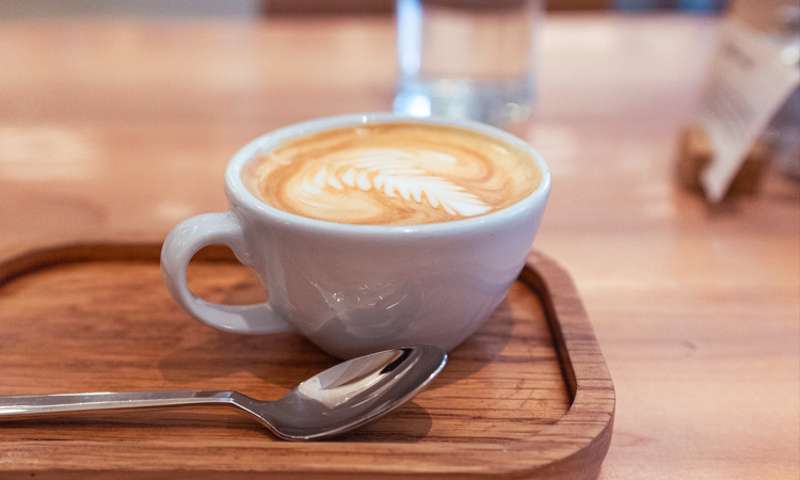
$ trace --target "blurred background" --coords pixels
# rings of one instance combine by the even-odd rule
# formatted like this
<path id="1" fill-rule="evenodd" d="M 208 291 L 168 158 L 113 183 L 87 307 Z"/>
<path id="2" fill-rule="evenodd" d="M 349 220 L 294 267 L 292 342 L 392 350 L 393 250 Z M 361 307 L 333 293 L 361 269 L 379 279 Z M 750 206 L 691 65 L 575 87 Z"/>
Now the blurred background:
<path id="1" fill-rule="evenodd" d="M 619 398 L 614 440 L 602 478 L 797 478 L 800 461 L 800 196 L 799 99 L 796 90 L 755 138 L 735 194 L 718 204 L 709 203 L 699 191 L 698 176 L 714 154 L 704 133 L 696 128 L 717 54 L 731 15 L 745 23 L 748 36 L 771 52 L 748 59 L 728 49 L 743 65 L 780 64 L 797 69 L 799 16 L 797 0 L 493 0 L 287 0 L 169 1 L 7 0 L 0 2 L 0 194 L 0 254 L 10 255 L 40 245 L 88 241 L 159 242 L 172 226 L 193 214 L 226 209 L 222 177 L 228 159 L 239 147 L 257 135 L 294 122 L 341 113 L 394 110 L 416 115 L 440 114 L 480 119 L 514 131 L 539 150 L 552 168 L 554 189 L 535 244 L 569 269 L 586 304 L 615 381 Z M 769 80 L 754 89 L 762 93 L 775 90 Z"/>
<path id="2" fill-rule="evenodd" d="M 14 0 L 2 3 L 0 10 L 4 15 L 23 15 L 46 16 L 69 14 L 111 14 L 132 13 L 150 15 L 260 15 L 265 13 L 288 14 L 390 14 L 395 6 L 394 0 L 234 0 L 223 2 L 217 2 L 209 0 L 173 0 L 169 1 L 149 0 L 134 2 L 119 0 L 104 1 L 96 0 L 73 0 L 69 1 L 47 0 L 19 1 Z M 728 0 L 548 0 L 547 9 L 554 11 L 569 11 L 614 9 L 643 11 L 655 9 L 674 9 L 704 12 L 718 12 L 726 6 Z"/>

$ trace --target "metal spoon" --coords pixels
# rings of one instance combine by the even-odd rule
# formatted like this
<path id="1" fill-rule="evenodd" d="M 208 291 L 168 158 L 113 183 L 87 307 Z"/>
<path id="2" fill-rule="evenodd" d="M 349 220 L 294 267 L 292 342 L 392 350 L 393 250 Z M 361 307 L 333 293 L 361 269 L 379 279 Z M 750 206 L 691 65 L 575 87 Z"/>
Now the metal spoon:
<path id="1" fill-rule="evenodd" d="M 424 387 L 442 370 L 447 360 L 447 354 L 439 348 L 428 346 L 416 346 L 379 352 L 346 361 L 324 371 L 304 381 L 281 399 L 273 401 L 259 401 L 233 391 L 130 392 L 124 393 L 103 392 L 30 396 L 0 396 L 0 420 L 13 420 L 87 411 L 171 407 L 193 405 L 224 405 L 233 406 L 253 416 L 278 437 L 288 440 L 305 440 L 320 439 L 344 433 L 385 415 L 411 398 Z"/>

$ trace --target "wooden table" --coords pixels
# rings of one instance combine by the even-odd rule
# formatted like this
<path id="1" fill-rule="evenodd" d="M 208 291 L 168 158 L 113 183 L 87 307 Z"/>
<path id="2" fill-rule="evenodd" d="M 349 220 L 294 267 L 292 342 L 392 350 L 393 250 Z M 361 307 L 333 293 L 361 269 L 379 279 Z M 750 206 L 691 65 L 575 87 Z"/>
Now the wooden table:
<path id="1" fill-rule="evenodd" d="M 539 110 L 526 135 L 543 152 L 554 172 L 554 193 L 536 245 L 569 267 L 584 297 L 616 383 L 618 399 L 614 440 L 601 479 L 798 479 L 800 465 L 800 186 L 772 174 L 761 196 L 710 210 L 697 198 L 675 188 L 671 178 L 676 132 L 692 115 L 717 23 L 699 17 L 549 16 L 541 41 Z M 35 245 L 99 237 L 132 240 L 156 240 L 182 218 L 198 212 L 225 209 L 221 172 L 234 149 L 255 135 L 287 123 L 328 114 L 389 109 L 395 75 L 392 22 L 388 19 L 155 20 L 84 18 L 62 20 L 3 20 L 0 29 L 0 182 L 0 254 L 6 255 Z"/>

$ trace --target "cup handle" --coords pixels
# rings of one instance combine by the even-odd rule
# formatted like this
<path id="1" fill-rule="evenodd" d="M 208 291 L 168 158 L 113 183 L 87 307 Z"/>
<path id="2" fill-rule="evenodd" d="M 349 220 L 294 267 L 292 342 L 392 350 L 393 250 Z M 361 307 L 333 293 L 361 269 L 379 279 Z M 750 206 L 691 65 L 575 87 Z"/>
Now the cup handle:
<path id="1" fill-rule="evenodd" d="M 202 248 L 211 245 L 226 245 L 232 250 L 240 262 L 249 266 L 251 262 L 248 250 L 245 245 L 242 228 L 236 216 L 230 212 L 202 214 L 188 219 L 173 228 L 167 236 L 161 250 L 161 268 L 164 279 L 173 298 L 185 309 L 196 318 L 206 324 L 223 331 L 244 334 L 264 334 L 288 331 L 292 328 L 271 306 L 268 302 L 248 305 L 226 305 L 209 303 L 193 295 L 188 289 L 186 272 L 192 257 Z"/>

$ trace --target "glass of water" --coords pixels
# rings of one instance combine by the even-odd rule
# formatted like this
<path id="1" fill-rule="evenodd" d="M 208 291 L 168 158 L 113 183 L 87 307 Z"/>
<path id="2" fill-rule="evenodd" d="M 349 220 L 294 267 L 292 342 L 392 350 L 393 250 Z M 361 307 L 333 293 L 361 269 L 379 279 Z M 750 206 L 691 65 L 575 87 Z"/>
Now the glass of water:
<path id="1" fill-rule="evenodd" d="M 542 0 L 396 0 L 399 79 L 394 105 L 395 112 L 415 116 L 439 115 L 478 120 L 500 126 L 522 120 L 529 116 L 535 97 L 534 66 L 533 62 L 537 21 L 541 18 Z"/>

